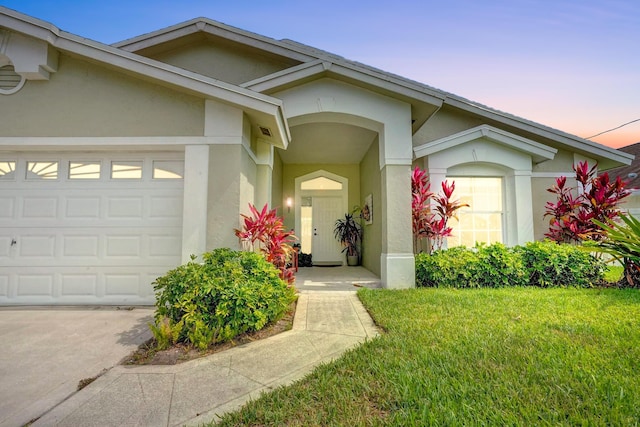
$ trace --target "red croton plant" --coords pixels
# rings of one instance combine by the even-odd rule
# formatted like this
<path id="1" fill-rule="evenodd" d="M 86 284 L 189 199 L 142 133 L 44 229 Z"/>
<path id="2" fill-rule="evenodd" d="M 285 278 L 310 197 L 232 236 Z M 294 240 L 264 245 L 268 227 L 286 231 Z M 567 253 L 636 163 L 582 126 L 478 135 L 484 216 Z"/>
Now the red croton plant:
<path id="1" fill-rule="evenodd" d="M 243 229 L 235 229 L 235 234 L 244 242 L 249 242 L 253 248 L 257 241 L 260 249 L 265 256 L 267 260 L 280 270 L 280 277 L 291 286 L 295 279 L 293 269 L 288 267 L 288 263 L 293 253 L 292 243 L 294 242 L 295 238 L 292 231 L 286 231 L 283 222 L 282 218 L 277 215 L 276 209 L 269 210 L 266 203 L 260 212 L 254 205 L 249 204 L 251 215 L 246 215 L 242 214 L 243 220 Z"/>
<path id="2" fill-rule="evenodd" d="M 426 171 L 416 167 L 412 173 L 412 217 L 414 244 L 414 251 L 418 251 L 421 240 L 426 239 L 428 252 L 442 248 L 445 238 L 451 236 L 452 229 L 448 224 L 449 219 L 455 216 L 456 210 L 469 205 L 460 203 L 459 200 L 452 200 L 452 195 L 455 189 L 455 181 L 450 184 L 446 181 L 442 182 L 442 194 L 436 194 L 430 191 L 430 183 Z M 431 201 L 434 201 L 433 207 Z"/>
<path id="3" fill-rule="evenodd" d="M 597 164 L 590 168 L 586 160 L 573 167 L 576 174 L 577 188 L 567 186 L 566 177 L 562 176 L 556 179 L 556 184 L 547 190 L 557 196 L 557 200 L 553 202 L 546 202 L 545 217 L 550 217 L 550 225 L 549 232 L 544 235 L 557 242 L 566 243 L 578 243 L 584 240 L 600 240 L 604 234 L 601 227 L 593 222 L 594 219 L 604 223 L 614 219 L 620 214 L 619 205 L 623 199 L 629 195 L 630 191 L 625 188 L 625 183 L 618 177 L 615 181 L 611 181 L 607 172 L 597 176 Z"/>

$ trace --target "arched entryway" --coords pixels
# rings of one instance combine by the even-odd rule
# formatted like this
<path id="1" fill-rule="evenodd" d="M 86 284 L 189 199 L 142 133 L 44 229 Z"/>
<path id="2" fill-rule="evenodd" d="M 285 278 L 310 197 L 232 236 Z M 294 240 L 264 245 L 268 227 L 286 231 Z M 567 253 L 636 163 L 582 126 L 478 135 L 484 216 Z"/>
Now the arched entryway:
<path id="1" fill-rule="evenodd" d="M 317 171 L 295 178 L 295 201 L 296 211 L 295 215 L 296 231 L 301 243 L 301 249 L 303 253 L 312 253 L 314 265 L 343 265 L 340 245 L 335 238 L 333 232 L 335 221 L 343 216 L 348 210 L 348 197 L 349 183 L 348 178 L 322 170 Z"/>

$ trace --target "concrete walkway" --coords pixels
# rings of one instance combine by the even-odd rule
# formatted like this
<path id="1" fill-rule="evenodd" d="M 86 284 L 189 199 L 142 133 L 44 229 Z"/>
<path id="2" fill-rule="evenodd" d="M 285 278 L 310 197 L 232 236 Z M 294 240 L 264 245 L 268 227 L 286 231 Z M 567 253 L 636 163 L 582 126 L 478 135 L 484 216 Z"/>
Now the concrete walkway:
<path id="1" fill-rule="evenodd" d="M 218 414 L 237 409 L 249 400 L 257 398 L 261 393 L 300 379 L 318 365 L 338 357 L 346 350 L 378 334 L 370 317 L 352 290 L 313 291 L 304 288 L 304 283 L 314 287 L 313 269 L 301 269 L 297 281 L 301 288 L 293 329 L 270 338 L 240 346 L 204 358 L 170 366 L 115 366 L 88 386 L 42 416 L 32 426 L 125 426 L 158 426 L 196 425 L 217 419 Z M 345 278 L 334 286 L 354 290 L 354 284 Z M 373 279 L 367 286 L 379 287 Z"/>

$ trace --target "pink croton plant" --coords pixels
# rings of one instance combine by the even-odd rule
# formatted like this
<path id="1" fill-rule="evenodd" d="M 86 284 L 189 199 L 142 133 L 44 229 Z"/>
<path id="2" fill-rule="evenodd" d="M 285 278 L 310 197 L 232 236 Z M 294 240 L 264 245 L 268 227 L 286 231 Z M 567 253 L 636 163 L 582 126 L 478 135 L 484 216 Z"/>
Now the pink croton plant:
<path id="1" fill-rule="evenodd" d="M 556 202 L 546 202 L 544 217 L 550 217 L 549 223 L 550 227 L 545 236 L 559 243 L 578 243 L 584 240 L 601 240 L 604 232 L 600 226 L 593 222 L 594 219 L 602 223 L 607 223 L 620 215 L 620 204 L 631 192 L 625 188 L 626 184 L 618 176 L 615 181 L 611 181 L 607 172 L 597 176 L 597 164 L 590 168 L 587 161 L 585 161 L 573 166 L 576 176 L 577 188 L 567 186 L 567 178 L 563 176 L 556 179 L 556 184 L 546 190 L 557 196 Z"/>
<path id="2" fill-rule="evenodd" d="M 246 215 L 242 214 L 243 220 L 243 229 L 235 229 L 235 234 L 244 242 L 249 242 L 252 248 L 257 241 L 261 251 L 267 260 L 280 270 L 280 277 L 291 286 L 295 279 L 293 269 L 288 267 L 289 262 L 293 253 L 293 249 L 292 245 L 296 238 L 292 231 L 286 231 L 282 218 L 277 215 L 276 209 L 269 210 L 266 203 L 260 212 L 254 205 L 249 204 L 251 215 Z"/>
<path id="3" fill-rule="evenodd" d="M 442 194 L 431 193 L 429 178 L 425 170 L 416 167 L 412 172 L 412 217 L 414 244 L 414 251 L 418 251 L 421 240 L 426 240 L 428 252 L 441 249 L 446 238 L 451 236 L 452 228 L 448 225 L 451 218 L 456 218 L 456 210 L 470 205 L 452 199 L 455 188 L 455 182 L 448 183 L 447 181 L 442 182 Z"/>

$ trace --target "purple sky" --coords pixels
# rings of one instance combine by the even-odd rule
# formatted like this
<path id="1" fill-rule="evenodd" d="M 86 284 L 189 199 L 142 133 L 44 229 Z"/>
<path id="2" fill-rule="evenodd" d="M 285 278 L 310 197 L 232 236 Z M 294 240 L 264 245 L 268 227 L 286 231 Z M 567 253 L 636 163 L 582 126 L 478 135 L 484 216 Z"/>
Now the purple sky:
<path id="1" fill-rule="evenodd" d="M 105 43 L 111 43 L 201 16 L 277 39 L 288 38 L 413 79 L 486 105 L 583 137 L 588 137 L 640 118 L 640 0 L 459 0 L 333 1 L 313 2 L 302 0 L 184 0 L 160 1 L 0 0 L 1 5 L 49 22 L 66 31 Z M 592 140 L 616 147 L 640 142 L 640 120 Z"/>

